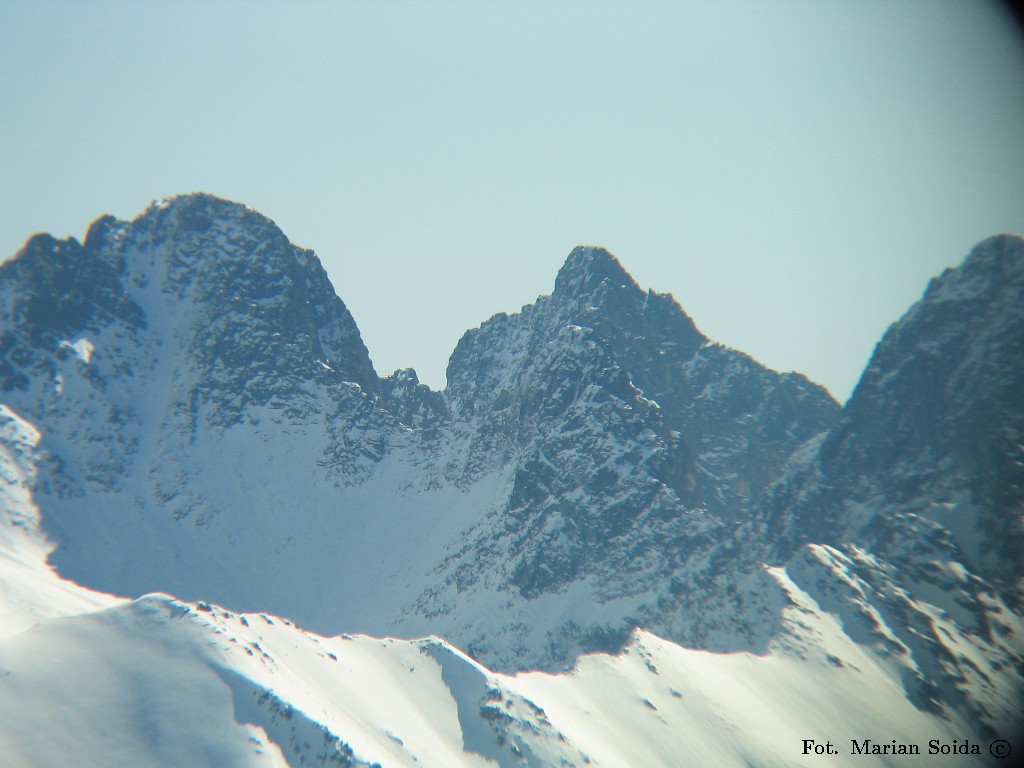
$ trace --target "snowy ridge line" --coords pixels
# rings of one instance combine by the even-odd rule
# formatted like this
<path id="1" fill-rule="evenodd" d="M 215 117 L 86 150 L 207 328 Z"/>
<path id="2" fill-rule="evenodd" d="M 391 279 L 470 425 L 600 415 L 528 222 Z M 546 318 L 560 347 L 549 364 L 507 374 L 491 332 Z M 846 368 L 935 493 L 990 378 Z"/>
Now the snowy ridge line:
<path id="1" fill-rule="evenodd" d="M 842 633 L 839 621 L 825 613 L 781 571 L 776 572 L 794 600 L 792 647 L 759 656 L 750 653 L 718 654 L 689 650 L 639 630 L 621 655 L 591 654 L 580 658 L 571 673 L 493 674 L 438 638 L 410 641 L 362 636 L 319 637 L 267 614 L 234 614 L 211 604 L 187 604 L 165 595 L 151 595 L 105 610 L 48 621 L 0 644 L 0 668 L 8 671 L 0 702 L 7 727 L 0 732 L 0 748 L 24 757 L 37 750 L 25 765 L 53 765 L 84 745 L 108 765 L 156 765 L 188 758 L 192 765 L 485 766 L 676 766 L 680 764 L 789 766 L 806 764 L 799 750 L 808 733 L 843 744 L 869 732 L 907 743 L 964 738 L 967 726 L 928 716 L 906 701 L 892 671 Z M 47 735 L 45 750 L 24 725 L 26 708 L 45 703 L 77 725 L 68 732 Z M 153 725 L 136 727 L 133 704 L 146 691 L 162 691 L 149 705 Z M 90 738 L 78 729 L 109 731 L 101 720 L 117 716 L 118 741 Z M 77 707 L 83 698 L 123 704 L 90 717 Z M 835 758 L 837 765 L 887 765 L 886 761 L 846 755 Z M 198 753 L 216 742 L 217 763 Z M 965 765 L 984 763 L 939 761 L 934 764 Z M 810 684 L 827 674 L 828 686 Z M 172 717 L 166 706 L 185 707 Z"/>

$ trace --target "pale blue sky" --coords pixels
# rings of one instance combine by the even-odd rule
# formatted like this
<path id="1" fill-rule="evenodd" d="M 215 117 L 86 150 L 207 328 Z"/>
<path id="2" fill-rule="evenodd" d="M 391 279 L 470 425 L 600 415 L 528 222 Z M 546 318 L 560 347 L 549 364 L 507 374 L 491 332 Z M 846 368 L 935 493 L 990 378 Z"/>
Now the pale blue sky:
<path id="1" fill-rule="evenodd" d="M 799 369 L 845 400 L 882 332 L 920 296 L 930 276 L 958 262 L 975 242 L 1001 231 L 1024 232 L 1024 43 L 1000 5 L 964 0 L 784 0 L 644 3 L 582 2 L 71 2 L 4 0 L 0 13 L 0 257 L 11 256 L 34 231 L 82 237 L 89 222 L 104 212 L 131 219 L 157 198 L 199 189 L 242 201 L 274 219 L 294 242 L 317 250 L 341 296 L 353 312 L 379 373 L 413 365 L 427 383 L 440 388 L 448 357 L 463 330 L 550 292 L 556 272 L 573 245 L 593 242 L 610 248 L 643 286 L 673 293 L 706 334 L 782 370 Z"/>

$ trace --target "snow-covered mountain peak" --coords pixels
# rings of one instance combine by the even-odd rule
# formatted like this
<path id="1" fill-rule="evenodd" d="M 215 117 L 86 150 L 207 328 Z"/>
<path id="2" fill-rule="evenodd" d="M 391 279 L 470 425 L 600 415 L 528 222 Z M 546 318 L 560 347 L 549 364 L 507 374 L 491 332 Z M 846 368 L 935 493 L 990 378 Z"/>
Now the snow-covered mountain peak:
<path id="1" fill-rule="evenodd" d="M 556 277 L 554 295 L 561 297 L 584 298 L 592 294 L 604 285 L 613 289 L 640 292 L 640 288 L 614 255 L 604 248 L 598 246 L 580 245 L 573 249 Z"/>
<path id="2" fill-rule="evenodd" d="M 449 605 L 462 604 L 458 636 L 489 663 L 517 669 L 519 653 L 528 652 L 532 664 L 558 667 L 580 650 L 613 648 L 625 639 L 631 621 L 661 605 L 658 626 L 674 637 L 680 623 L 673 616 L 705 609 L 689 601 L 699 593 L 681 586 L 696 576 L 690 565 L 712 559 L 719 533 L 745 516 L 751 502 L 797 447 L 832 424 L 840 409 L 822 389 L 800 377 L 780 375 L 737 351 L 711 344 L 671 295 L 642 290 L 610 253 L 597 247 L 575 248 L 558 275 L 553 293 L 511 315 L 499 314 L 463 336 L 451 358 L 445 395 L 455 423 L 469 438 L 471 472 L 515 468 L 503 512 L 483 522 L 473 543 L 446 562 L 444 588 L 425 596 L 424 611 L 450 611 Z M 485 623 L 473 613 L 507 590 L 514 590 L 516 624 L 545 639 L 519 647 L 480 630 Z M 601 607 L 553 618 L 546 607 L 572 593 Z M 743 642 L 755 647 L 769 634 L 768 623 L 751 622 Z M 649 591 L 649 585 L 676 583 L 671 593 Z M 525 649 L 538 644 L 547 648 L 542 656 Z M 691 635 L 707 643 L 710 632 Z"/>
<path id="3" fill-rule="evenodd" d="M 145 220 L 151 220 L 180 227 L 196 229 L 207 228 L 217 222 L 224 224 L 231 221 L 238 221 L 250 215 L 256 220 L 272 225 L 272 221 L 267 217 L 241 203 L 204 192 L 194 192 L 169 197 L 154 201 L 131 223 L 136 224 Z"/>
<path id="4" fill-rule="evenodd" d="M 84 241 L 85 245 L 95 251 L 120 248 L 126 238 L 154 245 L 170 239 L 182 239 L 188 232 L 195 236 L 218 237 L 225 240 L 263 239 L 274 240 L 282 238 L 283 234 L 271 219 L 241 203 L 206 193 L 190 193 L 155 201 L 132 220 L 121 220 L 108 214 L 99 218 L 90 225 Z"/>
<path id="5" fill-rule="evenodd" d="M 968 300 L 990 302 L 1003 300 L 1012 302 L 1016 297 L 1024 280 L 1024 237 L 1010 234 L 1002 234 L 988 238 L 973 248 L 960 267 L 945 270 L 943 274 L 931 281 L 923 298 L 924 302 L 934 302 Z"/>
<path id="6" fill-rule="evenodd" d="M 266 368 L 276 368 L 283 374 L 326 382 L 353 382 L 369 393 L 377 392 L 379 382 L 352 316 L 338 296 L 314 252 L 294 246 L 271 220 L 244 205 L 205 194 L 190 194 L 155 203 L 131 223 L 100 221 L 106 249 L 119 253 L 125 264 L 125 280 L 129 292 L 146 296 L 147 310 L 165 324 L 163 335 L 173 334 L 189 345 L 206 348 L 211 366 L 225 365 L 250 378 Z"/>
<path id="7" fill-rule="evenodd" d="M 1018 271 L 1022 270 L 1021 261 L 1021 251 L 1024 246 L 1024 235 L 1009 233 L 1000 233 L 987 238 L 976 245 L 965 259 L 962 266 L 968 271 L 981 263 L 988 262 L 990 266 L 998 269 L 1009 268 Z"/>
<path id="8" fill-rule="evenodd" d="M 1015 600 L 1024 600 L 1024 566 L 1019 555 L 1024 543 L 1024 369 L 1024 237 L 1003 235 L 988 239 L 975 248 L 962 265 L 933 280 L 924 296 L 882 337 L 840 421 L 822 447 L 822 457 L 832 477 L 829 484 L 857 488 L 860 496 L 878 495 L 887 500 L 883 508 L 910 511 L 949 530 L 970 569 L 1009 589 Z"/>

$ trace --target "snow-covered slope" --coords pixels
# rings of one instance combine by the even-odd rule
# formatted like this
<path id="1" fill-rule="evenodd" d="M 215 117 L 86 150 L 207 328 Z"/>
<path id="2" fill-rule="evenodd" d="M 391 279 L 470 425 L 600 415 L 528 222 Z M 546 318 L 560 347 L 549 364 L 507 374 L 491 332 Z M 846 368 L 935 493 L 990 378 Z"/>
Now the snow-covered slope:
<path id="1" fill-rule="evenodd" d="M 266 614 L 232 614 L 213 606 L 184 604 L 163 595 L 150 595 L 120 607 L 54 620 L 1 642 L 0 753 L 7 766 L 290 766 L 312 765 L 450 768 L 496 766 L 568 766 L 673 768 L 678 765 L 775 766 L 814 764 L 803 752 L 805 738 L 838 746 L 842 753 L 829 764 L 883 766 L 888 760 L 850 754 L 850 740 L 917 744 L 926 755 L 929 741 L 982 743 L 966 723 L 944 722 L 911 706 L 889 672 L 824 619 L 824 627 L 841 657 L 800 659 L 777 651 L 765 656 L 690 651 L 646 633 L 638 633 L 621 656 L 587 655 L 567 674 L 526 673 L 513 677 L 489 672 L 441 640 L 380 640 L 365 636 L 318 637 Z M 928 764 L 957 766 L 984 765 L 983 759 L 954 755 Z"/>
<path id="2" fill-rule="evenodd" d="M 117 604 L 117 598 L 85 589 L 56 576 L 47 559 L 53 547 L 40 530 L 39 511 L 33 500 L 32 491 L 37 475 L 34 452 L 40 436 L 35 427 L 4 406 L 0 405 L 0 639 L 17 634 L 53 617 L 87 612 Z"/>

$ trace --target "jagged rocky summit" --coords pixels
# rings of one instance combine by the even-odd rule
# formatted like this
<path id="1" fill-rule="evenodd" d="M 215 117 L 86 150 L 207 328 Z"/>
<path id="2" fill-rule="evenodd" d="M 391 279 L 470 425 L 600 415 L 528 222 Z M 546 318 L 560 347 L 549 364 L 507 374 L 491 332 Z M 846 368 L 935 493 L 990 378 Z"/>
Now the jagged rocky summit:
<path id="1" fill-rule="evenodd" d="M 819 631 L 800 630 L 793 612 L 837 617 L 845 637 L 898 677 L 915 709 L 975 723 L 986 734 L 1012 719 L 1024 668 L 1021 619 L 1021 455 L 1024 239 L 1005 235 L 980 244 L 960 268 L 946 272 L 884 337 L 846 408 L 802 375 L 778 373 L 705 337 L 671 295 L 642 290 L 606 249 L 575 248 L 556 277 L 553 292 L 512 315 L 499 314 L 464 335 L 450 359 L 446 390 L 431 391 L 409 369 L 381 378 L 374 370 L 355 323 L 312 252 L 293 246 L 270 220 L 239 204 L 191 194 L 154 205 L 132 222 L 100 218 L 82 243 L 39 235 L 0 270 L 0 383 L 4 405 L 42 434 L 32 452 L 34 498 L 60 574 L 97 590 L 133 597 L 152 591 L 285 616 L 320 633 L 363 632 L 413 637 L 437 633 L 497 670 L 562 669 L 584 652 L 620 650 L 637 627 L 697 649 L 805 655 L 814 647 L 843 664 Z"/>
<path id="2" fill-rule="evenodd" d="M 932 280 L 922 299 L 885 333 L 836 426 L 796 454 L 781 477 L 758 502 L 748 536 L 763 535 L 773 542 L 772 562 L 788 562 L 787 569 L 827 609 L 844 617 L 844 628 L 853 637 L 904 666 L 903 679 L 908 695 L 920 708 L 938 712 L 949 706 L 969 713 L 981 723 L 1020 722 L 1024 645 L 1017 628 L 1024 609 L 1021 554 L 1024 543 L 1024 311 L 1024 237 L 1000 234 L 977 245 L 961 265 Z"/>
<path id="3" fill-rule="evenodd" d="M 999 587 L 1019 609 L 1024 603 L 1024 389 L 1024 276 L 1021 237 L 1001 234 L 978 245 L 958 269 L 950 269 L 930 282 L 923 298 L 881 340 L 838 424 L 829 432 L 813 464 L 814 480 L 800 482 L 801 503 L 784 496 L 774 506 L 779 512 L 796 511 L 791 524 L 794 537 L 856 541 L 878 552 L 905 539 L 896 529 L 907 524 L 918 528 L 913 537 L 941 538 L 973 571 Z"/>

